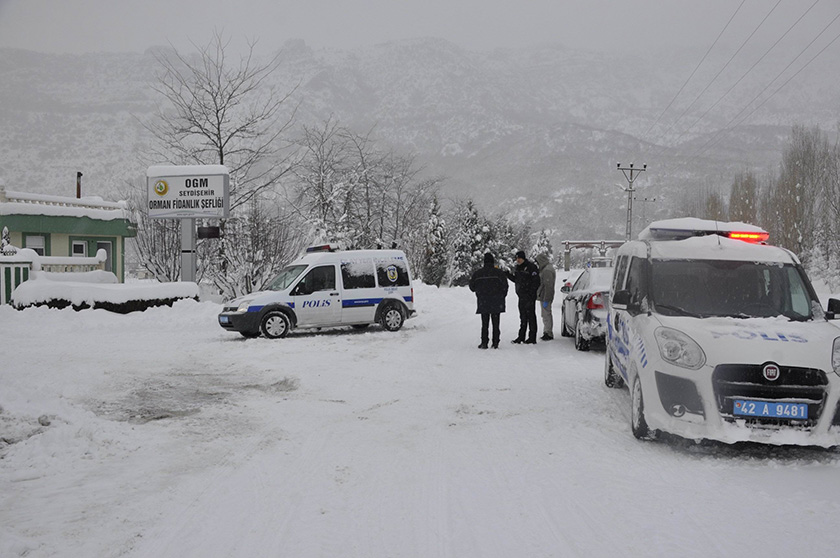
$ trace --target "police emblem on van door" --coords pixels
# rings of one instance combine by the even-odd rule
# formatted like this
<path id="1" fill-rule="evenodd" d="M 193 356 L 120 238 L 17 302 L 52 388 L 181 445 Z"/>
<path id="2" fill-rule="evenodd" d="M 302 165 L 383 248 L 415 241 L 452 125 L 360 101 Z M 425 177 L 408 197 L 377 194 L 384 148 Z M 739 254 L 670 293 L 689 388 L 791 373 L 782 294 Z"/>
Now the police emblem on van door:
<path id="1" fill-rule="evenodd" d="M 391 265 L 386 268 L 387 277 L 392 283 L 397 281 L 398 275 L 398 271 L 396 266 L 392 265 Z"/>
<path id="2" fill-rule="evenodd" d="M 766 364 L 763 369 L 763 374 L 765 378 L 769 381 L 774 381 L 778 379 L 780 374 L 780 370 L 778 366 L 774 364 Z"/>

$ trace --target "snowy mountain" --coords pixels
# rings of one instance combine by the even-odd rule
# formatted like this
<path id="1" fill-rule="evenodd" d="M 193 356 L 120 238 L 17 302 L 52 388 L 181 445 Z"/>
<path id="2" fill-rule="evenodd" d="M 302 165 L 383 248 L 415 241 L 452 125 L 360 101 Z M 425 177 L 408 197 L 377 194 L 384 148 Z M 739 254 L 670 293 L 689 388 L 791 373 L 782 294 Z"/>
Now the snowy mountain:
<path id="1" fill-rule="evenodd" d="M 617 186 L 627 185 L 615 162 L 647 162 L 650 170 L 637 183 L 639 195 L 657 199 L 645 217 L 670 215 L 697 186 L 728 188 L 734 174 L 747 167 L 763 172 L 775 166 L 792 124 L 820 124 L 829 129 L 840 119 L 840 96 L 829 55 L 817 61 L 744 123 L 705 151 L 706 144 L 777 75 L 791 53 L 768 58 L 727 95 L 723 95 L 757 57 L 747 54 L 719 77 L 702 97 L 697 95 L 725 60 L 709 60 L 667 113 L 663 112 L 702 56 L 698 51 L 667 52 L 644 58 L 575 51 L 556 44 L 530 49 L 472 52 L 440 39 L 412 39 L 345 51 L 311 49 L 302 41 L 289 41 L 281 52 L 282 64 L 273 84 L 284 92 L 296 86 L 297 124 L 321 122 L 330 115 L 359 131 L 371 130 L 379 143 L 415 155 L 428 173 L 447 176 L 443 195 L 452 198 L 471 196 L 488 211 L 510 213 L 539 227 L 556 229 L 555 238 L 622 236 L 626 196 Z M 152 48 L 142 54 L 47 55 L 8 49 L 0 51 L 0 172 L 9 189 L 58 194 L 73 192 L 76 171 L 85 172 L 85 193 L 114 197 L 125 181 L 138 179 L 152 162 L 143 157 L 148 135 L 141 123 L 149 118 L 158 100 L 151 88 L 158 67 Z M 685 116 L 672 127 L 675 118 L 684 111 Z"/>

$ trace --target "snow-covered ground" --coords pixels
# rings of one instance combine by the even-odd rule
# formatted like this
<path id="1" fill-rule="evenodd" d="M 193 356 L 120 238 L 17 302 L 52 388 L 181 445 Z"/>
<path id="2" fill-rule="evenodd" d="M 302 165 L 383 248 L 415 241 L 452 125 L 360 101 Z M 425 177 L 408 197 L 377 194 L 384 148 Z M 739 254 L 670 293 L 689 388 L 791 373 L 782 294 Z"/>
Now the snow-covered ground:
<path id="1" fill-rule="evenodd" d="M 603 351 L 579 353 L 565 337 L 533 346 L 510 345 L 518 324 L 514 294 L 502 319 L 503 344 L 499 350 L 480 351 L 474 296 L 465 288 L 439 289 L 416 285 L 418 315 L 396 334 L 372 328 L 294 332 L 286 340 L 246 339 L 217 326 L 218 303 L 189 301 L 123 316 L 100 310 L 0 309 L 0 557 L 14 557 L 428 557 L 801 556 L 834 556 L 840 547 L 840 452 L 822 449 L 639 442 L 629 433 L 629 394 L 603 386 Z"/>

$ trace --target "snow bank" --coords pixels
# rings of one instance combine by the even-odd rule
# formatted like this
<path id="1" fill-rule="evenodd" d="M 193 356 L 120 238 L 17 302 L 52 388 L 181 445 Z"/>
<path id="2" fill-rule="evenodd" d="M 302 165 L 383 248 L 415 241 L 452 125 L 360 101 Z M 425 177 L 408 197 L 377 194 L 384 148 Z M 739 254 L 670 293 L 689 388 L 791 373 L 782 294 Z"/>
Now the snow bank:
<path id="1" fill-rule="evenodd" d="M 33 273 L 33 278 L 17 287 L 12 294 L 12 304 L 18 308 L 47 304 L 62 307 L 72 305 L 75 309 L 90 308 L 104 308 L 116 311 L 122 311 L 114 306 L 135 303 L 135 307 L 126 311 L 143 310 L 151 306 L 163 304 L 170 305 L 174 300 L 199 297 L 199 286 L 192 282 L 162 283 L 113 284 L 107 276 L 107 272 L 95 272 L 73 274 L 89 281 L 55 280 L 51 278 L 58 274 Z"/>

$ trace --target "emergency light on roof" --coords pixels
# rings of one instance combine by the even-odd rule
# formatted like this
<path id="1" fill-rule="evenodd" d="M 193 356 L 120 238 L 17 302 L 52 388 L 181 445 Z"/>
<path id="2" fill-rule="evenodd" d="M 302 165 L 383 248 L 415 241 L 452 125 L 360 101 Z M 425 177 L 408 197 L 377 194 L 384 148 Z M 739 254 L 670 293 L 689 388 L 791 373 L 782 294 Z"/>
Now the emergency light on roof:
<path id="1" fill-rule="evenodd" d="M 331 244 L 325 244 L 312 246 L 306 248 L 306 253 L 331 252 L 338 251 L 339 247 Z"/>
<path id="2" fill-rule="evenodd" d="M 769 233 L 765 232 L 729 232 L 724 234 L 730 238 L 742 240 L 749 242 L 756 243 L 763 243 L 767 241 L 769 237 Z"/>
<path id="3" fill-rule="evenodd" d="M 769 233 L 757 226 L 738 222 L 722 222 L 692 218 L 664 220 L 652 223 L 638 235 L 640 240 L 680 240 L 697 236 L 718 235 L 753 243 L 766 243 L 769 237 Z"/>

